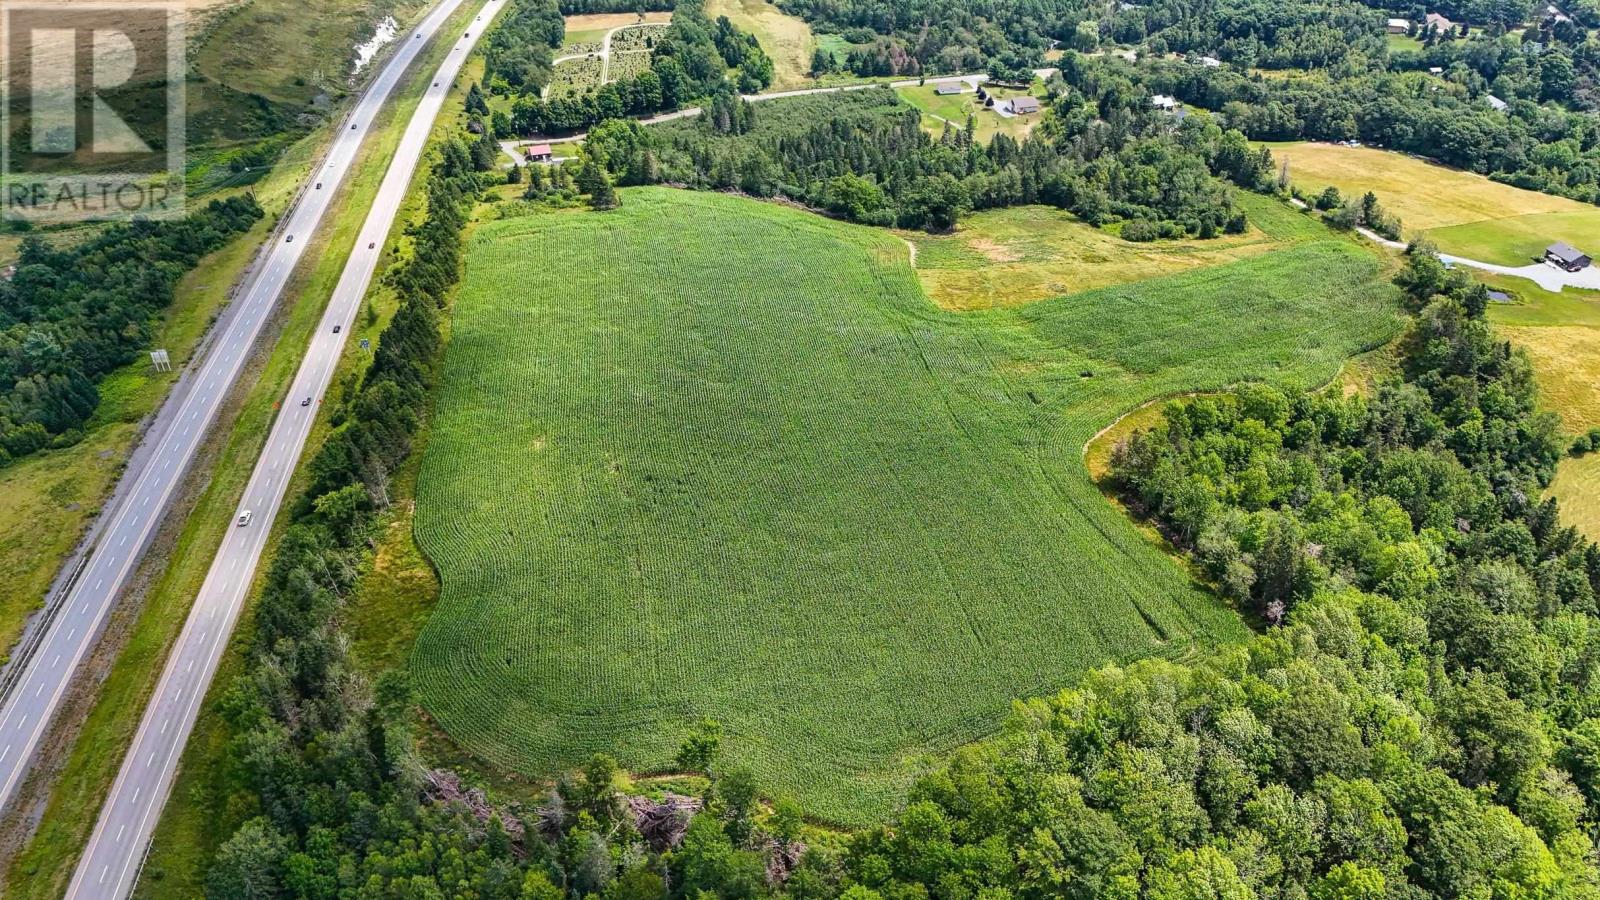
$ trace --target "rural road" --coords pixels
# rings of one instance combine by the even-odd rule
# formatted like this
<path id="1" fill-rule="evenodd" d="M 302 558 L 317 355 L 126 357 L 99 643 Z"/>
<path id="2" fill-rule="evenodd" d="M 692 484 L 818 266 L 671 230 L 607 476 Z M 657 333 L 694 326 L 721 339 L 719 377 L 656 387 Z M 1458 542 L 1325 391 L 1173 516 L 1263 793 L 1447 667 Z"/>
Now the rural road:
<path id="1" fill-rule="evenodd" d="M 254 513 L 248 527 L 229 527 L 167 663 L 67 891 L 67 898 L 124 897 L 132 890 L 151 834 L 175 778 L 178 760 L 242 606 L 273 523 L 358 310 L 436 118 L 456 75 L 482 31 L 508 0 L 488 0 L 466 36 L 457 39 L 407 126 L 352 252 L 266 442 L 235 515 L 247 509 Z M 329 179 L 342 178 L 369 122 L 428 40 L 466 0 L 443 0 L 415 30 L 422 38 L 408 36 L 353 114 L 354 129 L 345 130 L 321 174 L 325 189 L 308 197 L 331 194 Z M 296 242 L 281 242 L 278 249 L 304 246 L 326 201 L 295 211 Z M 35 658 L 48 673 L 68 671 L 48 648 Z M 91 624 L 64 617 L 56 626 L 87 636 Z M 30 680 L 15 695 L 25 702 L 50 689 L 48 680 L 37 691 Z M 199 410 L 195 412 L 177 421 L 195 432 L 202 430 Z M 266 271 L 287 273 L 292 261 L 273 258 Z M 91 566 L 78 583 L 97 585 L 99 569 Z M 112 528 L 101 543 L 114 545 L 122 530 Z M 248 347 L 249 342 L 223 341 L 218 348 Z M 186 457 L 168 457 L 179 470 Z M 216 397 L 226 390 L 226 381 L 218 382 Z M 17 713 L 28 716 L 26 702 Z"/>
<path id="2" fill-rule="evenodd" d="M 0 806 L 11 800 L 77 668 L 92 647 L 120 591 L 126 586 L 147 544 L 160 525 L 172 497 L 283 290 L 350 167 L 373 118 L 427 40 L 405 40 L 354 107 L 335 138 L 320 169 L 310 176 L 298 199 L 256 261 L 247 282 L 220 320 L 203 360 L 193 367 L 154 418 L 95 530 L 94 543 L 83 560 L 79 574 L 53 604 L 27 646 L 19 649 L 14 684 L 0 710 Z M 431 34 L 463 0 L 447 0 L 418 27 L 423 34 Z M 308 416 L 311 410 L 293 409 L 286 414 Z"/>

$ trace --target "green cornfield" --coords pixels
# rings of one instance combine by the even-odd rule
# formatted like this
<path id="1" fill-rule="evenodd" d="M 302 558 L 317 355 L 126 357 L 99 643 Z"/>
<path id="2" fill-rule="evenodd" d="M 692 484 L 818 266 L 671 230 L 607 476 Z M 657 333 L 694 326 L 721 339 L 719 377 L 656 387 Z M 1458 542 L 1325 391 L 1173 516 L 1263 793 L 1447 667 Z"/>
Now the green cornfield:
<path id="1" fill-rule="evenodd" d="M 1331 378 L 1345 357 L 1394 336 L 1401 318 L 1375 256 L 1331 235 L 1211 269 L 981 313 L 942 312 L 925 298 L 899 236 L 733 196 L 644 188 L 625 191 L 619 211 L 546 213 L 485 224 L 472 235 L 418 490 L 417 538 L 442 575 L 442 595 L 412 657 L 413 681 L 428 712 L 449 735 L 492 765 L 538 777 L 562 771 L 603 750 L 637 771 L 668 769 L 681 738 L 700 716 L 722 721 L 727 756 L 752 769 L 770 794 L 796 796 L 813 814 L 850 825 L 888 813 L 908 780 L 934 756 L 997 728 L 1012 699 L 1056 691 L 1089 667 L 1239 638 L 1246 627 L 1101 495 L 1082 466 L 1083 444 L 1120 414 L 1154 397 L 1254 378 L 1311 386 Z"/>

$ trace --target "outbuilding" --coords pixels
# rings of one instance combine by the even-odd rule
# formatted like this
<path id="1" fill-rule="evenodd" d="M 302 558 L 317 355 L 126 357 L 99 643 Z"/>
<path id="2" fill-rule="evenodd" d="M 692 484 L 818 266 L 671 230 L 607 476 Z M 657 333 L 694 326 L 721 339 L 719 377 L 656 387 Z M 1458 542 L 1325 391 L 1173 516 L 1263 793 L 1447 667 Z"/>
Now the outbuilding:
<path id="1" fill-rule="evenodd" d="M 1012 99 L 1010 102 L 1011 113 L 1019 115 L 1037 113 L 1040 108 L 1040 103 L 1036 98 L 1030 97 L 1018 97 Z"/>
<path id="2" fill-rule="evenodd" d="M 938 85 L 935 90 L 936 95 L 943 96 L 959 95 L 964 92 L 960 83 L 947 83 Z"/>
<path id="3" fill-rule="evenodd" d="M 1403 18 L 1388 18 L 1386 22 L 1386 29 L 1389 34 L 1405 34 L 1409 33 L 1411 25 L 1410 20 Z"/>
<path id="4" fill-rule="evenodd" d="M 541 143 L 528 146 L 526 149 L 525 158 L 531 162 L 537 162 L 546 163 L 552 161 L 553 157 L 552 146 L 548 143 Z"/>
<path id="5" fill-rule="evenodd" d="M 1570 272 L 1576 272 L 1589 266 L 1592 261 L 1590 257 L 1565 242 L 1556 242 L 1545 249 L 1544 259 L 1548 262 L 1552 263 Z"/>

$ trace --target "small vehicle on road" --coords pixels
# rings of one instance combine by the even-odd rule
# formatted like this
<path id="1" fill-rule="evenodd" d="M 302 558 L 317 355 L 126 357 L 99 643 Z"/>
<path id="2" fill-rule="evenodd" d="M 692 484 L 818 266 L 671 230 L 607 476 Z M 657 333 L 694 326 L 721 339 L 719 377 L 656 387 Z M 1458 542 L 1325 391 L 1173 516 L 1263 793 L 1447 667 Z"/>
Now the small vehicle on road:
<path id="1" fill-rule="evenodd" d="M 369 246 L 368 249 L 374 249 L 375 247 L 375 242 L 369 242 Z"/>
<path id="2" fill-rule="evenodd" d="M 286 243 L 289 243 L 293 241 L 294 236 L 291 234 L 286 237 Z"/>
<path id="3" fill-rule="evenodd" d="M 314 187 L 319 190 L 323 187 L 321 182 L 317 182 Z"/>
<path id="4" fill-rule="evenodd" d="M 311 402 L 311 397 L 307 397 L 302 400 L 300 405 L 303 407 L 308 407 Z"/>
<path id="5" fill-rule="evenodd" d="M 342 326 L 337 324 L 333 326 L 332 333 L 337 334 L 341 332 Z"/>
<path id="6" fill-rule="evenodd" d="M 248 526 L 253 517 L 253 512 L 247 509 L 240 514 L 237 521 L 237 525 L 240 527 Z"/>

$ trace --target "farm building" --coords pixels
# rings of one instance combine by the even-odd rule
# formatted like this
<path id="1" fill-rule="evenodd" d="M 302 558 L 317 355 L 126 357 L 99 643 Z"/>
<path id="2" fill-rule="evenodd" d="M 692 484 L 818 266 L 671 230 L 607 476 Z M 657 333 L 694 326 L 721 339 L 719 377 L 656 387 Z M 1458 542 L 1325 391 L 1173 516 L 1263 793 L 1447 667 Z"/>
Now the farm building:
<path id="1" fill-rule="evenodd" d="M 1199 62 L 1203 67 L 1212 68 L 1216 68 L 1221 67 L 1222 64 L 1220 60 L 1214 57 L 1208 56 L 1201 56 Z"/>
<path id="2" fill-rule="evenodd" d="M 963 90 L 962 86 L 958 83 L 950 83 L 937 86 L 935 93 L 940 96 L 948 96 L 961 94 Z"/>
<path id="3" fill-rule="evenodd" d="M 1037 113 L 1040 108 L 1040 103 L 1036 98 L 1030 97 L 1017 97 L 1010 101 L 1012 114 L 1026 114 Z"/>
<path id="4" fill-rule="evenodd" d="M 1575 272 L 1587 267 L 1591 264 L 1591 258 L 1565 242 L 1556 242 L 1545 249 L 1544 259 L 1548 262 L 1552 263 L 1570 272 Z"/>
<path id="5" fill-rule="evenodd" d="M 1490 107 L 1497 111 L 1504 111 L 1508 108 L 1508 104 L 1503 100 L 1493 95 L 1486 95 L 1486 100 Z"/>
<path id="6" fill-rule="evenodd" d="M 1182 105 L 1177 99 L 1168 95 L 1156 94 L 1151 97 L 1151 105 L 1157 109 L 1167 112 L 1172 112 L 1178 110 Z"/>
<path id="7" fill-rule="evenodd" d="M 1410 21 L 1404 18 L 1388 18 L 1386 22 L 1386 29 L 1388 33 L 1395 34 L 1405 34 L 1409 32 L 1411 25 Z"/>
<path id="8" fill-rule="evenodd" d="M 551 145 L 547 143 L 529 145 L 526 149 L 525 158 L 531 162 L 550 162 L 553 158 L 553 153 Z"/>

